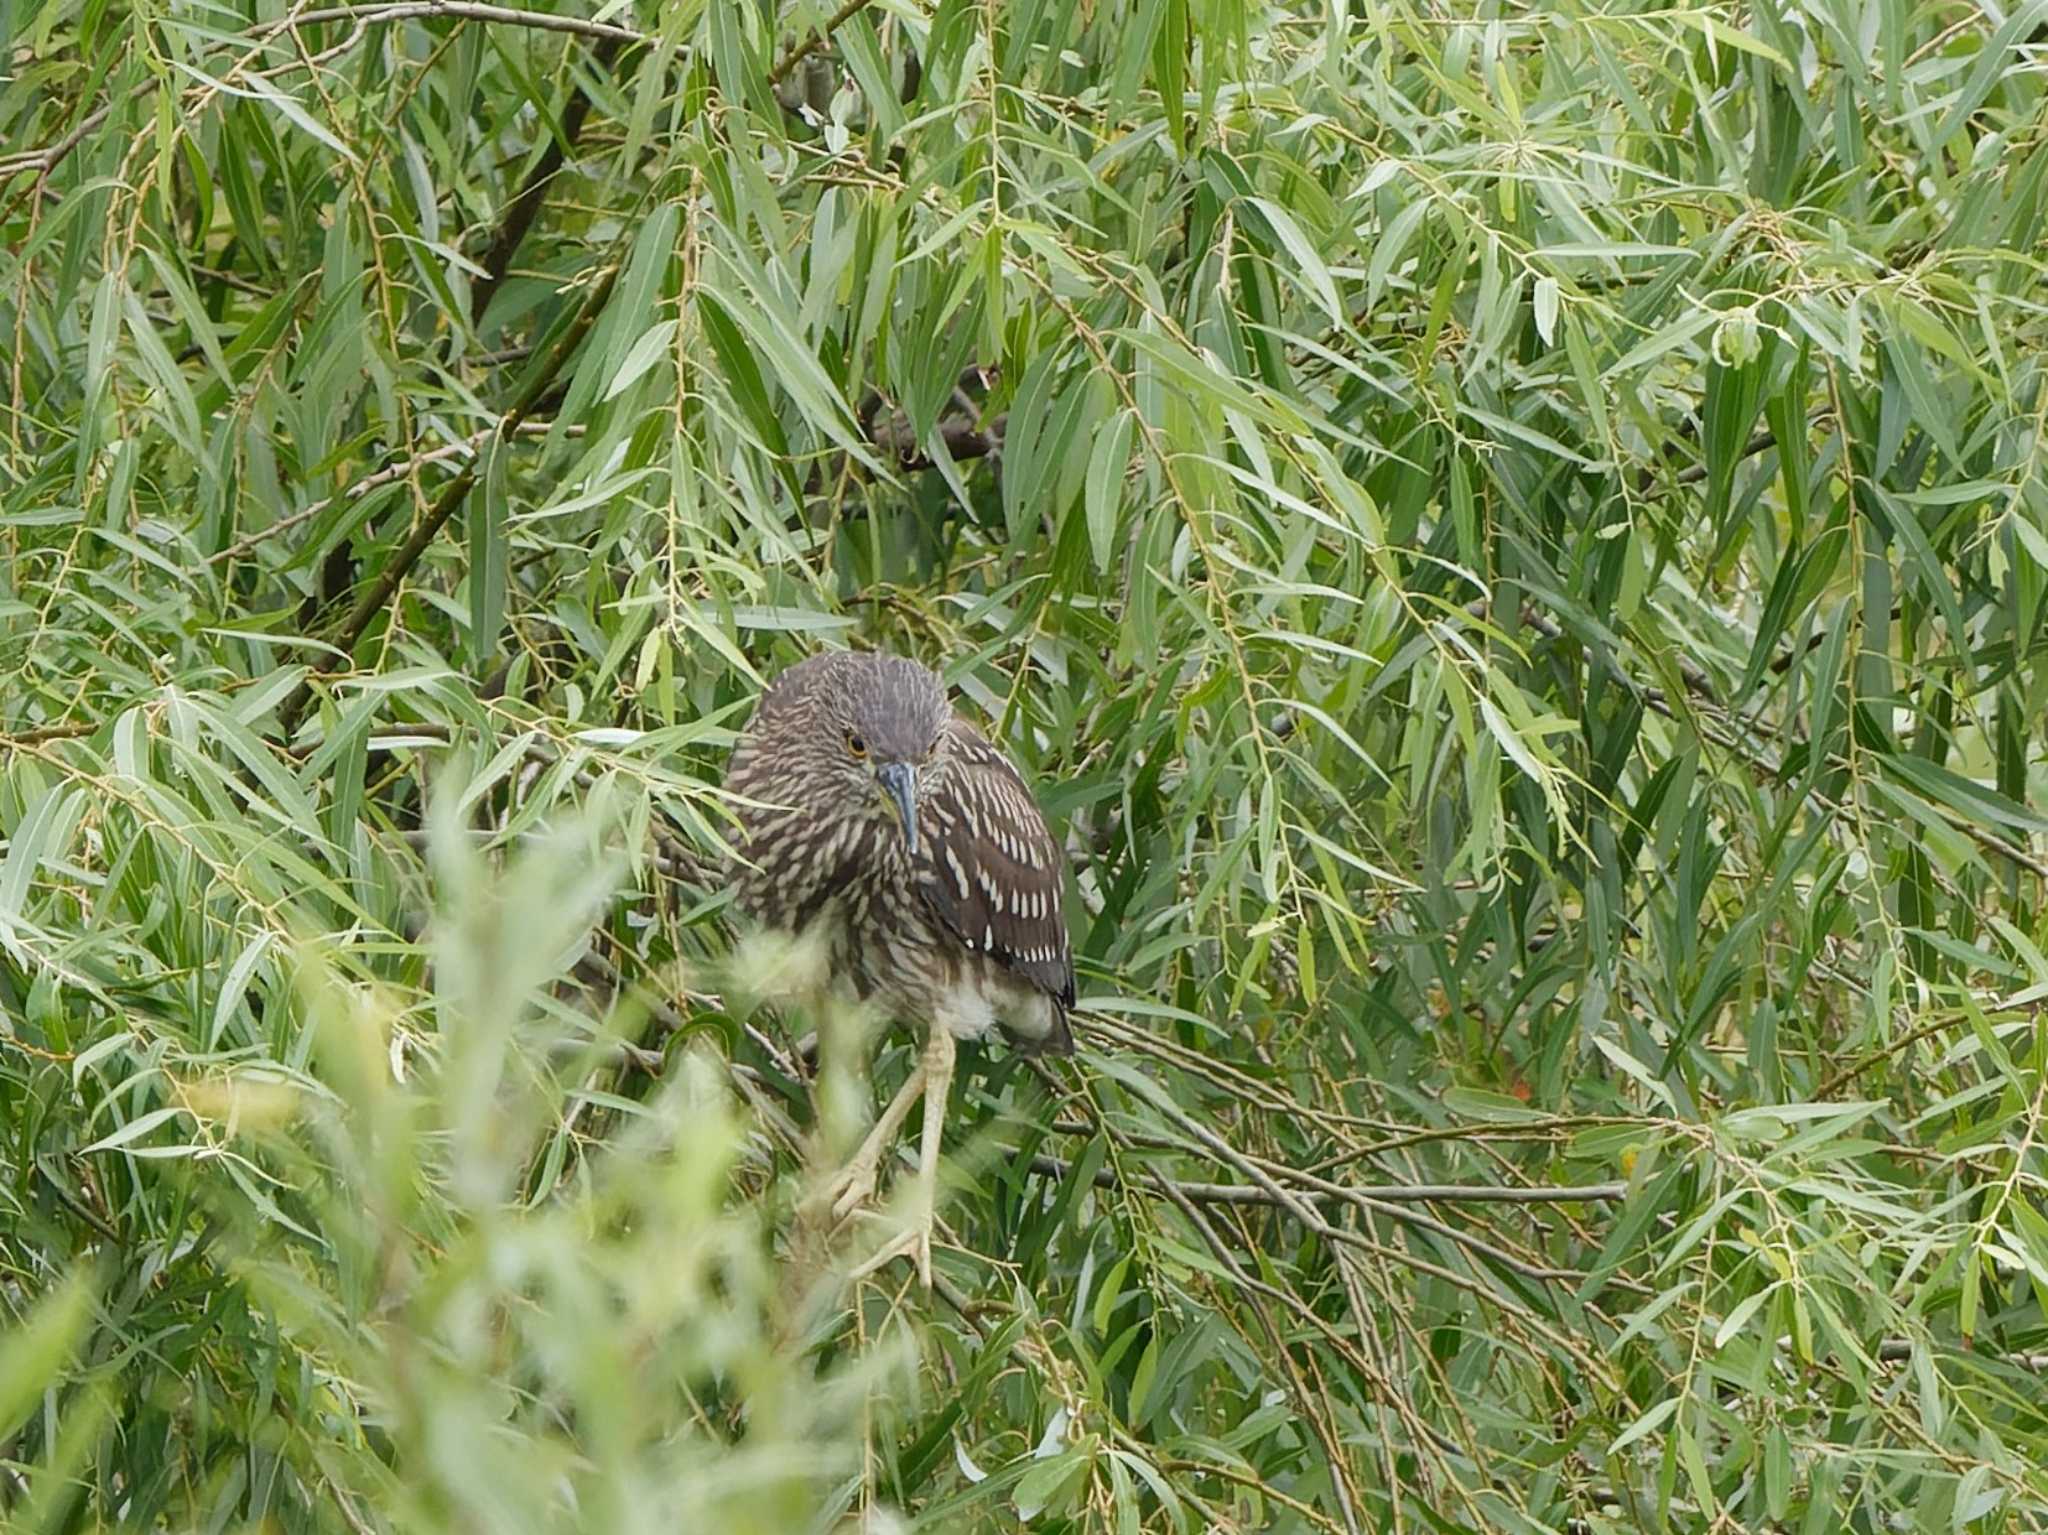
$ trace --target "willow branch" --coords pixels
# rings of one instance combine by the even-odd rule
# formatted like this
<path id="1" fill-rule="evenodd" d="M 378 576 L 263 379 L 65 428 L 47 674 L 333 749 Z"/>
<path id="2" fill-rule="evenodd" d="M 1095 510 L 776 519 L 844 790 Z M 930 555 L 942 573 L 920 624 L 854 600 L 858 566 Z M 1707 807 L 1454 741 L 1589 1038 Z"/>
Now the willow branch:
<path id="1" fill-rule="evenodd" d="M 769 72 L 767 77 L 770 85 L 780 84 L 798 65 L 825 46 L 835 31 L 846 22 L 873 3 L 873 0 L 844 0 L 843 4 L 825 22 L 818 32 L 791 48 Z"/>
<path id="2" fill-rule="evenodd" d="M 241 557 L 262 544 L 320 515 L 340 500 L 355 500 L 386 484 L 405 479 L 418 468 L 475 453 L 499 427 L 487 426 L 456 440 L 384 466 L 342 490 L 251 533 L 208 558 L 209 565 L 223 563 Z M 554 429 L 553 423 L 526 421 L 516 429 L 522 433 L 545 433 Z M 587 429 L 580 423 L 562 428 L 570 436 L 580 435 Z"/>
<path id="3" fill-rule="evenodd" d="M 352 21 L 362 25 L 386 24 L 409 19 L 454 18 L 520 26 L 603 39 L 616 45 L 644 41 L 643 34 L 629 27 L 469 0 L 399 0 L 395 3 L 332 6 L 301 13 L 252 29 L 250 36 L 261 41 L 281 32 L 333 21 Z"/>
<path id="4" fill-rule="evenodd" d="M 291 735 L 310 695 L 314 676 L 331 670 L 359 642 L 447 522 L 462 505 L 478 474 L 473 461 L 451 480 L 405 542 L 384 565 L 343 626 L 334 643 L 339 655 L 324 655 L 279 711 L 285 734 Z M 496 429 L 500 442 L 512 436 L 535 407 L 595 323 L 613 289 L 619 268 L 609 266 L 587 296 L 576 316 L 531 377 Z"/>
<path id="5" fill-rule="evenodd" d="M 501 216 L 498 229 L 481 262 L 484 272 L 472 288 L 471 325 L 480 325 L 491 300 L 502 283 L 543 202 L 547 185 L 553 180 L 576 145 L 592 105 L 592 97 L 578 84 L 564 108 L 559 128 Z M 626 41 L 635 40 L 636 34 L 608 28 L 592 50 L 592 62 L 598 69 L 608 69 Z"/>
<path id="6" fill-rule="evenodd" d="M 1626 1196 L 1627 1184 L 1620 1182 L 1583 1185 L 1549 1185 L 1520 1188 L 1504 1186 L 1445 1184 L 1402 1184 L 1361 1186 L 1341 1192 L 1317 1188 L 1294 1191 L 1293 1198 L 1316 1202 L 1347 1202 L 1350 1196 L 1388 1203 L 1501 1203 L 1530 1205 L 1575 1202 L 1614 1202 Z M 1166 1193 L 1168 1184 L 1195 1203 L 1281 1207 L 1284 1202 L 1256 1185 L 1188 1182 L 1148 1171 L 1144 1181 L 1149 1192 Z M 1033 1155 L 1029 1161 L 1033 1172 L 1062 1179 L 1072 1174 L 1072 1164 L 1048 1155 Z M 1096 1186 L 1114 1191 L 1125 1186 L 1115 1171 L 1099 1169 L 1093 1180 Z"/>

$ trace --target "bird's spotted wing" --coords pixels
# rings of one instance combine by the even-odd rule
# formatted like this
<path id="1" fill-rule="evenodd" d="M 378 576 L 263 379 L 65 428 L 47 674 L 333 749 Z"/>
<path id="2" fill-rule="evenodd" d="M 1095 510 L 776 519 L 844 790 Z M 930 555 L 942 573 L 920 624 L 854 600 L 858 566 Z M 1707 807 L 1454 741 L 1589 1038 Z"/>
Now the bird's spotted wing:
<path id="1" fill-rule="evenodd" d="M 1074 979 L 1063 905 L 1062 856 L 1029 789 L 1010 762 L 966 721 L 956 715 L 947 728 L 951 761 L 941 790 L 923 800 L 919 825 L 920 891 L 945 924 L 970 950 L 984 954 L 1033 983 L 1065 1009 L 1073 1005 Z"/>

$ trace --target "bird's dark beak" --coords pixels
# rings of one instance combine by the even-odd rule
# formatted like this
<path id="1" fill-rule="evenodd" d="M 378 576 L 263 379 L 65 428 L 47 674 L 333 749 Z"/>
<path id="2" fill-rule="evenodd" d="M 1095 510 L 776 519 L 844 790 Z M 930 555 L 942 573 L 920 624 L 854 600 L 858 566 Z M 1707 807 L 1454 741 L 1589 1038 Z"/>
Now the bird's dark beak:
<path id="1" fill-rule="evenodd" d="M 900 820 L 909 852 L 914 856 L 918 849 L 916 802 L 916 769 L 911 763 L 890 761 L 879 766 L 876 771 L 876 779 L 889 798 Z"/>

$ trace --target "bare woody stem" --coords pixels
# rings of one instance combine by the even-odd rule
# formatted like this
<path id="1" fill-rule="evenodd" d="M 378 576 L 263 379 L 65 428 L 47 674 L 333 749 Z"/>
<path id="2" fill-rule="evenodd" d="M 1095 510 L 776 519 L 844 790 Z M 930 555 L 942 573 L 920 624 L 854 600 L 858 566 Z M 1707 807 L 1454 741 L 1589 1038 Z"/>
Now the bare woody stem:
<path id="1" fill-rule="evenodd" d="M 573 87 L 556 132 L 516 194 L 502 212 L 498 228 L 481 262 L 485 273 L 473 285 L 471 299 L 471 326 L 480 326 L 490 302 L 509 271 L 518 250 L 543 203 L 546 189 L 575 147 L 593 102 L 581 85 Z M 613 31 L 600 38 L 591 51 L 591 62 L 599 71 L 608 70 L 624 45 L 625 35 Z"/>
<path id="2" fill-rule="evenodd" d="M 1541 1204 L 1618 1201 L 1627 1195 L 1625 1182 L 1582 1185 L 1542 1185 L 1527 1187 L 1473 1184 L 1360 1185 L 1351 1191 L 1359 1196 L 1389 1203 L 1490 1203 Z M 1161 1192 L 1168 1183 L 1195 1203 L 1285 1206 L 1285 1201 L 1255 1185 L 1188 1182 L 1148 1171 L 1144 1176 L 1152 1192 Z M 1049 1177 L 1064 1178 L 1071 1174 L 1071 1165 L 1051 1156 L 1035 1155 L 1029 1160 L 1033 1171 Z M 1099 1169 L 1093 1178 L 1096 1186 L 1106 1189 L 1120 1189 L 1124 1182 L 1110 1169 Z M 1298 1190 L 1298 1197 L 1313 1202 L 1334 1200 L 1343 1196 L 1323 1189 Z"/>
<path id="3" fill-rule="evenodd" d="M 313 675 L 329 671 L 353 650 L 445 525 L 461 507 L 478 474 L 477 463 L 472 461 L 448 483 L 406 540 L 385 565 L 358 602 L 334 640 L 335 651 L 324 654 L 279 711 L 286 735 L 293 733 L 311 694 Z M 538 403 L 600 316 L 616 281 L 618 266 L 608 267 L 586 296 L 578 313 L 547 354 L 498 425 L 495 435 L 500 443 L 511 437 Z"/>
<path id="4" fill-rule="evenodd" d="M 817 33 L 790 48 L 768 73 L 768 81 L 772 85 L 781 83 L 799 64 L 824 47 L 837 29 L 871 4 L 874 0 L 844 0 L 843 4 L 825 21 Z"/>

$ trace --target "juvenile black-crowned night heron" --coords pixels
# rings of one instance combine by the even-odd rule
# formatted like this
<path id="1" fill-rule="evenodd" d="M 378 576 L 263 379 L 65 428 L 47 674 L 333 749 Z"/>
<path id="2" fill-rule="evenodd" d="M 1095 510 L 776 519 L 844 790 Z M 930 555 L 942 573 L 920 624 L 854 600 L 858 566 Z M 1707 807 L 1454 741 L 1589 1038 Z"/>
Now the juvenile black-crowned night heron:
<path id="1" fill-rule="evenodd" d="M 836 1221 L 870 1197 L 881 1157 L 921 1093 L 926 1103 L 915 1202 L 906 1232 L 868 1265 L 908 1251 L 927 1286 L 941 1128 L 954 1066 L 955 1042 L 1001 1032 L 1019 1051 L 1069 1053 L 1074 980 L 1064 914 L 1062 856 L 1027 785 L 1004 755 L 950 706 L 941 679 L 920 664 L 895 656 L 843 652 L 818 655 L 787 670 L 768 688 L 733 753 L 726 784 L 737 796 L 741 834 L 735 898 L 743 912 L 771 931 L 822 938 L 834 979 L 896 1021 L 926 1030 L 923 1059 L 851 1161 L 819 1198 Z"/>

